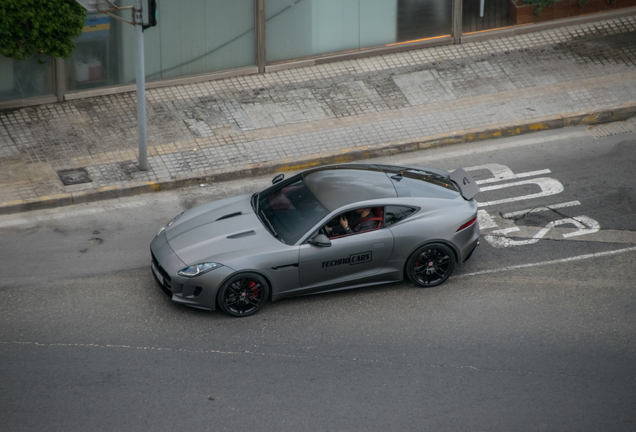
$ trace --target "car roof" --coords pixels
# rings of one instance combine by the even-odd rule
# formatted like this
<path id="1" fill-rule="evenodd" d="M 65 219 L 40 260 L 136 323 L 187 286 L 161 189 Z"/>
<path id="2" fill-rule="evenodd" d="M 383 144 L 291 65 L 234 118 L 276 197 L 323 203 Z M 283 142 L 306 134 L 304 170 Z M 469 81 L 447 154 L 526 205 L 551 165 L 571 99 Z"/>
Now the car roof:
<path id="1" fill-rule="evenodd" d="M 380 167 L 370 164 L 347 164 L 342 165 L 322 167 L 309 170 L 302 174 L 305 184 L 316 197 L 330 212 L 347 205 L 368 200 L 397 197 L 397 192 L 390 179 Z"/>

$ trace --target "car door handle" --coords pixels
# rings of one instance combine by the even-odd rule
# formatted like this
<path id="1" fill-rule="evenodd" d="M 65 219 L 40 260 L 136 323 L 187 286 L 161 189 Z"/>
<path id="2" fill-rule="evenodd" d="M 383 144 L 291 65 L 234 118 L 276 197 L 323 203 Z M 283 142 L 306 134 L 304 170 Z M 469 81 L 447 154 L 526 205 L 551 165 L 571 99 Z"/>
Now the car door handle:
<path id="1" fill-rule="evenodd" d="M 385 243 L 378 243 L 373 245 L 374 248 L 378 247 L 382 247 L 385 246 Z"/>

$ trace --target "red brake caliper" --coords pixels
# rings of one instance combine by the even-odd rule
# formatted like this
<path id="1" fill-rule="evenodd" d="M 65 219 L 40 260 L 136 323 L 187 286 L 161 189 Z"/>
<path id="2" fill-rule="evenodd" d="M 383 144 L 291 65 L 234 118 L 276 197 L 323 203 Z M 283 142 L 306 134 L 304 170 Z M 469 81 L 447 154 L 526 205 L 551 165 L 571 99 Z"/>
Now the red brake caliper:
<path id="1" fill-rule="evenodd" d="M 248 287 L 249 287 L 253 297 L 258 299 L 258 295 L 257 291 L 258 289 L 256 285 L 257 285 L 254 281 L 250 281 L 248 285 Z"/>

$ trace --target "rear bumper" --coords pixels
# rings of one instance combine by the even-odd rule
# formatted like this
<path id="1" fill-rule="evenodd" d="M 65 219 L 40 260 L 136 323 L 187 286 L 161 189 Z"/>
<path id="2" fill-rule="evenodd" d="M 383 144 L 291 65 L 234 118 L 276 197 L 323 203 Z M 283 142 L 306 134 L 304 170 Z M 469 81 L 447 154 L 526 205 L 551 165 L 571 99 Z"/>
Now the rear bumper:
<path id="1" fill-rule="evenodd" d="M 465 257 L 463 262 L 464 262 L 468 261 L 471 257 L 473 253 L 479 244 L 479 240 L 476 240 L 470 251 L 466 257 Z"/>

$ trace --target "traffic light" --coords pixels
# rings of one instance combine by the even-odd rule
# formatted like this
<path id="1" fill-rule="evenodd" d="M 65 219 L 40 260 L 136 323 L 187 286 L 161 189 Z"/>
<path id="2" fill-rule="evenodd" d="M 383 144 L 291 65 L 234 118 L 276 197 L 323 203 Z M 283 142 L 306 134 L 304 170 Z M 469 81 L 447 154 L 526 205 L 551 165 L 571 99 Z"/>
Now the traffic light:
<path id="1" fill-rule="evenodd" d="M 143 24 L 142 29 L 144 30 L 150 27 L 156 26 L 157 24 L 157 11 L 156 0 L 147 0 L 148 24 Z"/>

